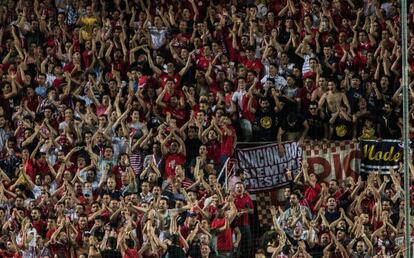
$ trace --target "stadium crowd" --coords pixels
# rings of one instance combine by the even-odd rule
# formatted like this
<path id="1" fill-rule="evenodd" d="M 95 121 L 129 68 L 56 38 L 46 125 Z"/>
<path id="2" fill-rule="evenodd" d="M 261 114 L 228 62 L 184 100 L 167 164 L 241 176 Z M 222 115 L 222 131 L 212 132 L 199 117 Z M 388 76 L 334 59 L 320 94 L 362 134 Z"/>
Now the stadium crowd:
<path id="1" fill-rule="evenodd" d="M 284 200 L 271 209 L 274 221 L 266 230 L 252 227 L 255 215 L 253 201 L 244 184 L 245 174 L 241 169 L 230 177 L 228 187 L 218 175 L 223 165 L 234 153 L 236 142 L 269 142 L 327 140 L 400 139 L 402 129 L 400 1 L 394 0 L 89 0 L 5 0 L 0 2 L 0 258 L 115 257 L 215 258 L 354 257 L 399 257 L 405 249 L 402 242 L 404 196 L 398 171 L 391 171 L 386 177 L 374 172 L 368 176 L 323 182 L 303 162 L 299 175 L 285 172 L 289 185 L 284 190 Z M 409 6 L 409 73 L 414 74 L 414 3 Z M 414 137 L 414 104 L 410 111 L 410 134 Z M 410 102 L 414 99 L 414 81 L 410 80 Z"/>

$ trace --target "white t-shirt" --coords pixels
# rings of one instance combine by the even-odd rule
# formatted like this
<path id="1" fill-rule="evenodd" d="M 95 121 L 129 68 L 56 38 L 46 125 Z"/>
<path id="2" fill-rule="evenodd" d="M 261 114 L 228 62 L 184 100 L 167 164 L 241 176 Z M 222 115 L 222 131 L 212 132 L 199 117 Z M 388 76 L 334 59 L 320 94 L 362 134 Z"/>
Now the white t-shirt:
<path id="1" fill-rule="evenodd" d="M 243 106 L 243 98 L 246 93 L 247 95 L 247 91 L 245 90 L 241 91 L 238 91 L 234 92 L 232 97 L 232 101 L 238 104 L 239 109 L 242 110 Z"/>

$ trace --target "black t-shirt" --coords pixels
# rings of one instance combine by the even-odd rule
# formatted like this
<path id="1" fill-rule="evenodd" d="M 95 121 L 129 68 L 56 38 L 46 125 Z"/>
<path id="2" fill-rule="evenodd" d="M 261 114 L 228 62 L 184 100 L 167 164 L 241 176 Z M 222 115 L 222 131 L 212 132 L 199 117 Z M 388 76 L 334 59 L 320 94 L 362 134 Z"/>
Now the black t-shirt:
<path id="1" fill-rule="evenodd" d="M 333 72 L 329 67 L 328 69 L 327 62 L 326 64 L 324 56 L 322 53 L 319 57 L 320 62 L 322 67 L 323 74 L 332 74 Z M 335 65 L 335 67 L 338 63 L 338 59 L 333 55 L 328 59 L 328 63 L 331 65 Z"/>
<path id="2" fill-rule="evenodd" d="M 188 252 L 189 256 L 197 258 L 195 257 L 201 257 L 201 246 L 199 240 L 195 240 L 190 243 Z"/>
<path id="3" fill-rule="evenodd" d="M 324 136 L 324 122 L 322 118 L 318 115 L 311 115 L 309 112 L 306 117 L 307 120 L 309 125 L 308 136 L 313 140 L 321 140 Z"/>
<path id="4" fill-rule="evenodd" d="M 346 93 L 351 109 L 352 113 L 355 113 L 358 109 L 358 103 L 361 97 L 362 98 L 364 96 L 362 90 L 360 89 L 356 90 L 352 88 Z"/>
<path id="5" fill-rule="evenodd" d="M 184 253 L 183 249 L 178 246 L 174 245 L 169 245 L 167 249 L 166 256 L 164 257 L 173 258 L 185 258 L 186 256 L 185 251 Z"/>
<path id="6" fill-rule="evenodd" d="M 352 122 L 351 122 L 339 117 L 337 117 L 333 125 L 333 127 L 334 131 L 332 136 L 332 140 L 347 140 L 351 139 L 352 135 Z"/>
<path id="7" fill-rule="evenodd" d="M 289 124 L 286 118 L 281 125 L 281 127 L 285 132 L 289 132 L 291 133 L 296 132 L 300 132 L 302 131 L 303 123 L 305 122 L 305 118 L 301 115 L 299 114 L 298 113 L 296 122 L 293 124 Z"/>
<path id="8" fill-rule="evenodd" d="M 291 244 L 294 251 L 295 253 L 298 249 L 299 241 L 302 241 L 300 240 L 296 240 L 288 234 L 286 236 L 289 241 Z M 307 241 L 304 241 L 306 248 L 306 250 L 309 250 L 309 245 Z"/>
<path id="9" fill-rule="evenodd" d="M 338 219 L 340 217 L 340 213 L 337 211 L 332 212 L 332 213 L 327 210 L 326 209 L 325 216 L 326 218 L 329 223 L 331 223 Z"/>
<path id="10" fill-rule="evenodd" d="M 198 138 L 192 139 L 187 138 L 185 141 L 186 152 L 187 156 L 186 158 L 188 162 L 189 162 L 196 158 L 199 154 L 199 148 L 201 144 L 201 142 Z"/>
<path id="11" fill-rule="evenodd" d="M 109 250 L 104 250 L 100 252 L 100 253 L 102 257 L 103 258 L 122 258 L 122 254 L 117 250 L 113 250 L 107 249 Z"/>
<path id="12" fill-rule="evenodd" d="M 398 119 L 396 115 L 392 114 L 388 117 L 384 116 L 379 117 L 378 121 L 380 128 L 380 130 L 381 138 L 386 139 L 397 139 L 400 137 L 401 131 L 398 126 Z"/>
<path id="13" fill-rule="evenodd" d="M 191 173 L 191 169 L 192 167 L 195 168 L 196 162 L 196 157 L 192 159 L 189 165 L 187 170 L 186 171 L 186 177 L 194 181 L 195 181 L 195 178 L 193 173 Z M 205 170 L 208 164 L 214 164 L 214 160 L 207 158 L 206 159 L 206 160 L 200 163 L 199 168 Z M 208 174 L 206 173 L 205 172 L 205 177 L 208 178 Z M 198 154 L 198 151 L 197 152 Z"/>
<path id="14" fill-rule="evenodd" d="M 310 257 L 317 258 L 321 258 L 323 257 L 323 253 L 324 249 L 326 246 L 318 245 L 320 244 L 315 244 L 315 246 L 309 249 L 308 253 L 312 256 Z"/>
<path id="15" fill-rule="evenodd" d="M 269 109 L 267 112 L 263 112 L 261 108 L 258 108 L 255 114 L 256 121 L 255 122 L 253 126 L 253 129 L 255 133 L 256 140 L 263 141 L 271 141 L 276 139 L 277 129 L 280 124 L 280 122 L 277 116 L 274 115 L 276 114 Z"/>

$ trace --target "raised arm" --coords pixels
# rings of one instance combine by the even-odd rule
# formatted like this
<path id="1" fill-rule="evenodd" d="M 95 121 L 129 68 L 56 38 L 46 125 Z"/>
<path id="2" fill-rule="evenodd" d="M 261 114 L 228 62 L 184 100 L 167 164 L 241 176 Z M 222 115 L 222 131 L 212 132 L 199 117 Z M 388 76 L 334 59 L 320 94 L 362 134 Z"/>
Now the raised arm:
<path id="1" fill-rule="evenodd" d="M 162 74 L 162 71 L 156 66 L 155 65 L 152 58 L 150 51 L 148 48 L 144 48 L 142 49 L 146 52 L 148 60 L 149 66 L 152 70 L 152 71 L 158 75 L 158 76 Z"/>

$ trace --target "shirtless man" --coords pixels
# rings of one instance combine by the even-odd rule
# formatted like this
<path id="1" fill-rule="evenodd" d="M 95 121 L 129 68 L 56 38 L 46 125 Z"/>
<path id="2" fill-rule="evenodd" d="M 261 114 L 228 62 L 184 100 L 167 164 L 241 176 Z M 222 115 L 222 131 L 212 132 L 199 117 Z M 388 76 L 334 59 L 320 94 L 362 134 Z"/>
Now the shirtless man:
<path id="1" fill-rule="evenodd" d="M 325 77 L 321 76 L 320 75 L 318 82 L 317 88 L 312 92 L 311 101 L 319 101 L 324 93 L 328 91 L 327 86 L 327 81 Z"/>
<path id="2" fill-rule="evenodd" d="M 334 81 L 330 80 L 329 82 L 328 80 L 328 91 L 324 93 L 323 94 L 318 103 L 319 108 L 323 111 L 323 114 L 328 116 L 329 117 L 336 112 L 337 112 L 337 107 L 342 105 L 342 104 L 347 108 L 346 112 L 349 113 L 351 109 L 349 103 L 349 102 L 346 96 L 343 92 L 338 91 Z M 324 107 L 325 103 L 326 103 L 327 108 Z"/>

